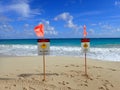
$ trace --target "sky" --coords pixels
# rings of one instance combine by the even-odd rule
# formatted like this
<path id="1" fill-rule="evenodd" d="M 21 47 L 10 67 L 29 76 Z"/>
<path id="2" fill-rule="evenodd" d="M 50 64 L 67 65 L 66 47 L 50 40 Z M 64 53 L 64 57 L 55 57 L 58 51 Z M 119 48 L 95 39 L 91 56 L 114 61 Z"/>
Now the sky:
<path id="1" fill-rule="evenodd" d="M 42 37 L 37 37 L 34 31 L 34 27 L 40 24 L 44 24 L 45 30 L 45 38 L 82 38 L 83 36 L 83 26 L 86 25 L 87 29 L 87 37 L 90 38 L 120 38 L 120 0 L 0 0 L 0 39 L 25 39 L 40 38 Z"/>

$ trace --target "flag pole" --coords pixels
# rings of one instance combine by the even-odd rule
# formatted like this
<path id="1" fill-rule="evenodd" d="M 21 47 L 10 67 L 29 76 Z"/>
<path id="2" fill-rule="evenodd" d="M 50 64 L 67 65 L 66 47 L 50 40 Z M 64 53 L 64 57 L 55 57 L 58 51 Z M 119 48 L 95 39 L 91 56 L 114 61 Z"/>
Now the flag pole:
<path id="1" fill-rule="evenodd" d="M 45 62 L 45 52 L 43 48 L 43 72 L 44 76 L 43 77 L 43 81 L 47 80 L 46 79 L 46 73 L 45 70 L 46 72 L 45 68 L 46 70 L 45 65 L 46 67 Z M 43 37 L 43 39 L 44 39 L 44 38 Z"/>
<path id="2" fill-rule="evenodd" d="M 86 55 L 86 51 L 85 54 L 85 76 L 89 76 L 87 74 L 87 62 Z"/>
<path id="3" fill-rule="evenodd" d="M 45 56 L 45 50 L 43 48 L 43 72 L 44 76 L 43 77 L 43 81 L 47 80 L 46 79 L 46 69 Z M 44 40 L 44 36 L 43 34 L 43 38 Z M 43 28 L 44 28 L 44 27 L 43 26 Z"/>
<path id="4" fill-rule="evenodd" d="M 42 36 L 42 39 L 44 39 L 44 25 L 42 24 L 38 24 L 40 25 L 37 25 L 34 29 L 35 32 L 38 37 Z M 44 82 L 46 78 L 45 75 L 46 77 L 45 66 L 45 48 L 42 48 L 43 60 L 43 80 Z"/>
<path id="5" fill-rule="evenodd" d="M 84 66 L 85 70 L 85 76 L 87 76 L 88 78 L 87 69 L 87 60 L 86 56 L 87 58 L 86 54 L 87 52 L 85 50 L 85 60 L 84 58 L 85 68 Z M 84 34 L 84 39 L 86 39 L 87 32 L 86 31 L 86 26 L 84 24 L 84 31 L 83 36 Z"/>
<path id="6" fill-rule="evenodd" d="M 87 63 L 86 54 L 86 50 L 84 53 L 85 57 L 84 60 L 85 68 L 84 66 L 85 70 L 85 76 L 87 76 Z M 86 39 L 86 36 L 84 36 L 84 39 Z"/>
<path id="7" fill-rule="evenodd" d="M 85 52 L 85 76 L 87 76 L 87 63 L 86 54 L 86 50 Z M 86 39 L 86 36 L 84 36 L 84 39 Z"/>

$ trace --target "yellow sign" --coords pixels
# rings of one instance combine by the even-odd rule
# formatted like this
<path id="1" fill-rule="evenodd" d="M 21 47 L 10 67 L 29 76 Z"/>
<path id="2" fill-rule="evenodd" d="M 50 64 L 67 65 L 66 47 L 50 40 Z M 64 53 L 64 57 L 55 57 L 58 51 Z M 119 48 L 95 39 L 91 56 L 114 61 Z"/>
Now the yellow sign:
<path id="1" fill-rule="evenodd" d="M 41 46 L 42 49 L 46 49 L 47 47 L 47 46 L 44 42 Z"/>
<path id="2" fill-rule="evenodd" d="M 88 44 L 86 43 L 82 46 L 86 49 L 88 48 Z"/>

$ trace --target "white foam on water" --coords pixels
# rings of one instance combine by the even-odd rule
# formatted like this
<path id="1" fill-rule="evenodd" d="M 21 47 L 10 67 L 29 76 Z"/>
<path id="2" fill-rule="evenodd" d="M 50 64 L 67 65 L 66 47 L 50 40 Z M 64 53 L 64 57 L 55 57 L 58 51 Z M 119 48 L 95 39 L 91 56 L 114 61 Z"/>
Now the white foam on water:
<path id="1" fill-rule="evenodd" d="M 114 61 L 120 61 L 120 48 L 91 48 L 89 53 L 88 54 L 89 57 L 91 58 L 103 60 Z"/>
<path id="2" fill-rule="evenodd" d="M 35 45 L 0 45 L 0 56 L 32 56 L 37 55 L 37 46 Z"/>
<path id="3" fill-rule="evenodd" d="M 37 46 L 38 45 L 0 45 L 0 56 L 36 56 L 38 55 Z M 95 48 L 91 47 L 89 52 L 87 53 L 87 57 L 90 58 L 102 60 L 115 61 L 120 61 L 120 48 Z M 82 52 L 81 47 L 72 47 L 68 46 L 70 47 L 66 46 L 51 46 L 50 49 L 50 55 L 57 56 L 71 56 L 84 57 L 84 53 Z"/>
<path id="4" fill-rule="evenodd" d="M 115 61 L 120 61 L 120 48 L 90 48 L 90 50 L 87 54 L 87 57 L 90 58 L 102 60 Z M 73 56 L 77 56 L 84 57 L 84 53 L 82 52 L 81 47 L 61 47 L 63 46 L 59 47 L 53 46 L 52 48 L 51 46 L 52 53 L 50 54 L 55 55 L 55 54 L 58 55 L 62 55 Z"/>

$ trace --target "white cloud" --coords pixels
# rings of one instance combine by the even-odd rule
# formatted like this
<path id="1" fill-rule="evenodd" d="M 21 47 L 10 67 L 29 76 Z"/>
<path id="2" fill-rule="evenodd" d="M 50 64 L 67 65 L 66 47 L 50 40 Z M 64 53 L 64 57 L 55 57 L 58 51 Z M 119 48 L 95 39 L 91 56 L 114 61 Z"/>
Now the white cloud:
<path id="1" fill-rule="evenodd" d="M 27 23 L 23 25 L 23 26 L 19 28 L 15 28 L 11 25 L 7 23 L 4 23 L 0 24 L 0 38 L 35 38 L 36 36 L 34 30 L 33 31 L 34 25 Z M 45 26 L 45 32 L 46 36 L 48 36 L 53 35 L 51 36 L 56 35 L 58 34 L 58 33 L 53 26 L 50 26 L 50 22 L 45 20 L 42 20 L 41 23 L 43 23 Z"/>
<path id="2" fill-rule="evenodd" d="M 12 12 L 10 11 L 15 12 L 23 17 L 28 17 L 32 15 L 41 14 L 37 9 L 31 9 L 28 1 L 26 0 L 17 0 L 16 2 L 13 0 L 15 2 L 13 2 L 8 5 L 1 5 L 0 8 L 0 13 Z"/>
<path id="3" fill-rule="evenodd" d="M 14 11 L 18 13 L 19 14 L 20 14 L 25 17 L 28 17 L 31 11 L 29 5 L 27 3 L 23 2 L 22 3 L 14 4 L 9 6 L 9 9 Z"/>
<path id="4" fill-rule="evenodd" d="M 82 0 L 68 0 L 68 4 L 71 4 L 82 3 Z"/>
<path id="5" fill-rule="evenodd" d="M 44 26 L 45 34 L 55 35 L 59 34 L 58 33 L 53 26 L 51 26 L 49 21 L 45 20 L 42 20 L 39 24 L 41 23 L 45 25 Z"/>
<path id="6" fill-rule="evenodd" d="M 104 23 L 98 23 L 96 26 L 100 29 L 103 34 L 103 32 L 107 34 L 105 35 L 110 34 L 119 34 L 116 32 L 120 32 L 120 30 L 119 26 L 116 27 L 112 25 L 107 23 L 108 24 Z M 95 30 L 95 29 L 94 28 L 94 30 Z M 91 33 L 91 30 L 90 31 Z"/>
<path id="7" fill-rule="evenodd" d="M 120 32 L 120 28 L 117 28 L 116 31 L 119 32 Z"/>
<path id="8" fill-rule="evenodd" d="M 18 35 L 20 35 L 18 36 L 23 35 L 23 37 L 34 37 L 35 35 L 34 30 L 33 32 L 32 26 L 29 25 L 29 27 L 27 26 L 28 27 L 25 26 L 23 31 L 21 33 L 19 30 Z"/>
<path id="9" fill-rule="evenodd" d="M 100 23 L 95 23 L 91 24 L 91 26 L 95 26 L 103 30 L 112 30 L 113 29 L 113 25 L 112 27 L 111 25 L 107 23 L 108 24 L 104 23 L 98 22 Z"/>
<path id="10" fill-rule="evenodd" d="M 33 26 L 29 24 L 22 25 L 24 26 L 20 28 L 14 28 L 11 24 L 5 23 L 4 24 L 0 24 L 0 38 L 31 38 L 35 37 L 35 34 L 33 30 Z"/>
<path id="11" fill-rule="evenodd" d="M 24 27 L 27 28 L 30 26 L 30 25 L 26 23 L 25 25 L 24 23 Z"/>
<path id="12" fill-rule="evenodd" d="M 9 24 L 5 23 L 6 24 L 0 24 L 0 31 L 6 32 L 13 31 L 13 27 Z"/>
<path id="13" fill-rule="evenodd" d="M 120 1 L 115 1 L 115 6 L 116 6 L 120 7 Z"/>
<path id="14" fill-rule="evenodd" d="M 68 12 L 65 12 L 55 17 L 54 20 L 62 20 L 66 21 L 71 20 L 73 19 L 73 15 L 72 17 Z"/>
<path id="15" fill-rule="evenodd" d="M 89 32 L 90 34 L 94 34 L 96 32 L 92 29 L 90 29 Z"/>
<path id="16" fill-rule="evenodd" d="M 103 11 L 86 11 L 88 12 L 84 12 L 76 14 L 76 17 L 87 16 L 88 17 L 96 15 L 99 15 L 103 13 Z"/>
<path id="17" fill-rule="evenodd" d="M 69 28 L 71 28 L 77 30 L 80 28 L 81 27 L 79 27 L 75 24 L 73 22 L 73 16 L 68 13 L 69 12 L 65 12 L 59 15 L 54 18 L 55 21 L 62 20 L 66 22 L 66 25 L 65 26 Z"/>
<path id="18" fill-rule="evenodd" d="M 119 20 L 120 16 L 120 15 L 113 15 L 115 16 L 110 16 L 110 18 L 118 18 Z"/>
<path id="19" fill-rule="evenodd" d="M 80 14 L 80 16 L 93 15 L 97 15 L 103 13 L 100 11 L 88 11 L 90 12 L 85 12 Z"/>
<path id="20" fill-rule="evenodd" d="M 10 0 L 14 3 L 19 3 L 23 2 L 28 3 L 31 1 L 29 0 Z"/>
<path id="21" fill-rule="evenodd" d="M 96 26 L 97 24 L 96 23 L 92 23 L 91 26 Z"/>
<path id="22" fill-rule="evenodd" d="M 1 15 L 0 16 L 0 23 L 3 23 L 13 21 L 11 19 L 5 16 Z"/>
<path id="23" fill-rule="evenodd" d="M 103 25 L 102 24 L 101 28 L 107 30 L 111 30 L 112 28 L 112 26 L 107 24 Z"/>
<path id="24" fill-rule="evenodd" d="M 78 4 L 82 4 L 82 1 L 84 0 L 66 0 L 66 3 L 63 5 L 68 6 L 75 5 L 77 3 Z"/>

